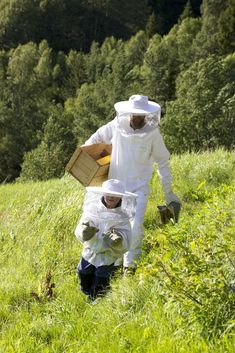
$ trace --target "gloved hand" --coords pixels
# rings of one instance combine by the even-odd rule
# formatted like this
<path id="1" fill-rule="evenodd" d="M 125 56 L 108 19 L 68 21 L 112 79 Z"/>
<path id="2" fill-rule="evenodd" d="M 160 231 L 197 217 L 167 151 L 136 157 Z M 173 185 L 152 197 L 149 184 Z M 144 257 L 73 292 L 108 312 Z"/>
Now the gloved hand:
<path id="1" fill-rule="evenodd" d="M 167 205 L 168 210 L 171 212 L 174 222 L 174 223 L 178 223 L 180 211 L 181 210 L 181 206 L 180 202 L 173 201 Z"/>
<path id="2" fill-rule="evenodd" d="M 167 224 L 169 221 L 172 215 L 170 210 L 168 209 L 166 205 L 160 205 L 162 206 L 157 206 L 159 211 L 161 223 L 163 224 Z"/>
<path id="3" fill-rule="evenodd" d="M 105 233 L 104 236 L 109 240 L 110 246 L 116 246 L 120 245 L 121 241 L 122 243 L 122 238 L 121 234 L 117 231 L 113 229 L 114 230 Z"/>
<path id="4" fill-rule="evenodd" d="M 82 224 L 82 239 L 85 241 L 87 241 L 91 239 L 95 234 L 96 233 L 100 230 L 93 226 L 91 226 L 90 227 L 89 222 L 85 222 L 83 223 Z"/>

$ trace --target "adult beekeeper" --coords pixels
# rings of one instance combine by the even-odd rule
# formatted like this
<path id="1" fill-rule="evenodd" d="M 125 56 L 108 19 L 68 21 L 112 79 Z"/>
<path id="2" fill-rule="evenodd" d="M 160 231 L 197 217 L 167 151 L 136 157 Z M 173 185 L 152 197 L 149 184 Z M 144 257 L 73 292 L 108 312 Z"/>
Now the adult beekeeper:
<path id="1" fill-rule="evenodd" d="M 178 197 L 172 192 L 172 178 L 168 163 L 170 155 L 165 145 L 159 129 L 161 109 L 160 105 L 155 102 L 148 100 L 148 96 L 138 95 L 132 95 L 128 101 L 121 101 L 114 104 L 117 115 L 112 121 L 101 127 L 84 143 L 88 145 L 100 143 L 112 144 L 112 153 L 109 172 L 109 178 L 115 178 L 123 182 L 126 189 L 138 195 L 137 200 L 137 204 L 135 217 L 132 223 L 132 239 L 130 249 L 125 253 L 123 261 L 124 269 L 130 269 L 135 270 L 138 259 L 141 253 L 141 247 L 144 234 L 143 224 L 147 201 L 150 190 L 149 185 L 155 162 L 157 163 L 160 178 L 167 205 L 171 205 L 174 207 L 180 204 Z"/>
<path id="2" fill-rule="evenodd" d="M 103 182 L 102 187 L 88 187 L 83 206 L 83 213 L 75 232 L 76 236 L 83 244 L 82 256 L 78 266 L 78 273 L 82 292 L 93 300 L 98 296 L 103 296 L 109 287 L 110 279 L 115 269 L 114 262 L 126 252 L 129 247 L 131 238 L 131 226 L 130 222 L 134 215 L 136 203 L 136 195 L 125 190 L 124 185 L 120 180 L 112 179 Z"/>

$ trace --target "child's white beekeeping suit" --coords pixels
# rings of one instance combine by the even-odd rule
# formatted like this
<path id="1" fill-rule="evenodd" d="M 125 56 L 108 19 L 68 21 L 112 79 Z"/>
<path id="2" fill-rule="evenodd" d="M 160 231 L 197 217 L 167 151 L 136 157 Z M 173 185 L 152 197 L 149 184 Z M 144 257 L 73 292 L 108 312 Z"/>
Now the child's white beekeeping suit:
<path id="1" fill-rule="evenodd" d="M 155 161 L 158 166 L 158 171 L 161 181 L 167 205 L 174 201 L 179 202 L 178 197 L 171 191 L 172 179 L 168 164 L 169 157 L 169 153 L 165 145 L 158 126 L 160 119 L 161 107 L 156 103 L 148 100 L 148 97 L 139 95 L 132 95 L 128 101 L 123 101 L 119 102 L 114 105 L 117 115 L 115 119 L 98 129 L 85 143 L 87 145 L 98 143 L 112 144 L 112 153 L 109 174 L 109 178 L 115 178 L 124 182 L 126 189 L 138 195 L 135 218 L 132 224 L 132 241 L 130 249 L 124 256 L 124 267 L 135 267 L 138 258 L 141 252 L 142 239 L 144 234 L 143 227 L 144 216 L 146 209 L 147 199 L 149 192 L 149 184 L 152 174 Z M 141 128 L 133 129 L 130 124 L 131 115 L 141 116 L 145 115 L 145 125 Z"/>
<path id="2" fill-rule="evenodd" d="M 122 183 L 112 179 L 113 180 L 108 180 L 102 184 L 102 187 L 86 187 L 87 192 L 85 197 L 82 216 L 75 231 L 76 236 L 83 244 L 82 257 L 87 261 L 96 267 L 108 265 L 113 263 L 129 249 L 131 240 L 131 226 L 130 222 L 134 217 L 136 202 L 136 195 L 125 190 Z M 110 196 L 120 197 L 120 204 L 116 208 L 108 209 L 104 203 L 104 195 L 112 195 Z M 94 236 L 90 239 L 84 238 L 84 228 L 88 225 L 90 230 L 93 226 L 96 232 Z"/>

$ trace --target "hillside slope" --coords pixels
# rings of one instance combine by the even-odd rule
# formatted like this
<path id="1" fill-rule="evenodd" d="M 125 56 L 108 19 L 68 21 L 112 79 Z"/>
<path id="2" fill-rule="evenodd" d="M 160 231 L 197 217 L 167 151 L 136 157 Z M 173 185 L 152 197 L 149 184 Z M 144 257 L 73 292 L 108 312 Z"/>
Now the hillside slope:
<path id="1" fill-rule="evenodd" d="M 153 176 L 151 193 L 145 220 L 145 238 L 142 256 L 136 276 L 123 278 L 119 275 L 112 282 L 112 290 L 106 298 L 100 299 L 94 304 L 89 303 L 80 291 L 76 276 L 76 268 L 82 247 L 74 236 L 74 229 L 81 213 L 84 191 L 78 182 L 68 175 L 59 180 L 53 180 L 42 183 L 20 183 L 0 186 L 0 253 L 0 352 L 8 353 L 45 352 L 67 353 L 92 352 L 170 352 L 234 352 L 235 345 L 234 334 L 235 319 L 234 314 L 235 301 L 234 238 L 235 231 L 234 216 L 235 162 L 233 153 L 218 150 L 201 154 L 188 154 L 172 157 L 171 166 L 174 179 L 174 189 L 184 203 L 179 224 L 175 226 L 171 224 L 161 226 L 156 207 L 163 202 L 161 189 L 157 175 Z"/>

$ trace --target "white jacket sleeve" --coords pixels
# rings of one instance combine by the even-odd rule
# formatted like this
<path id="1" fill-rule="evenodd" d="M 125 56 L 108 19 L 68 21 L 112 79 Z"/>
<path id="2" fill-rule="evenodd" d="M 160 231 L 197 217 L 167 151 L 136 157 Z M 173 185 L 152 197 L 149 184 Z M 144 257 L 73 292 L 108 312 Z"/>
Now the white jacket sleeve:
<path id="1" fill-rule="evenodd" d="M 114 131 L 116 127 L 116 121 L 115 119 L 113 120 L 105 125 L 104 125 L 97 130 L 85 143 L 85 145 L 90 145 L 100 143 L 111 144 L 114 133 Z"/>
<path id="2" fill-rule="evenodd" d="M 157 130 L 157 137 L 153 145 L 153 157 L 156 162 L 157 162 L 158 166 L 158 173 L 160 177 L 161 182 L 167 205 L 173 201 L 180 202 L 178 197 L 172 192 L 172 178 L 171 173 L 169 167 L 169 160 L 170 154 L 166 147 L 162 137 L 159 130 Z"/>

